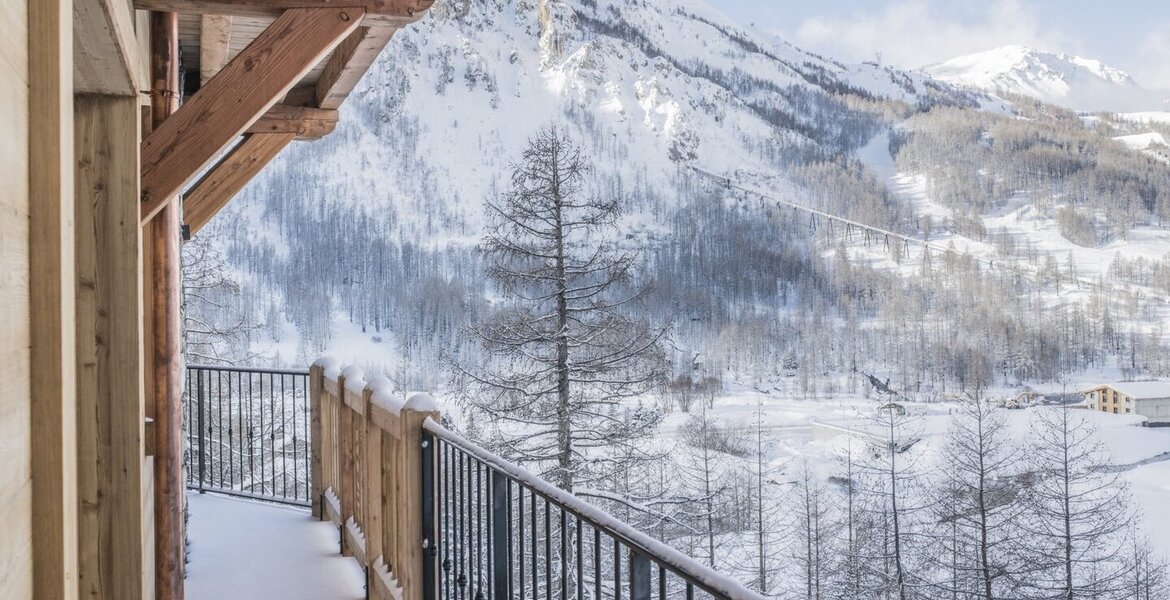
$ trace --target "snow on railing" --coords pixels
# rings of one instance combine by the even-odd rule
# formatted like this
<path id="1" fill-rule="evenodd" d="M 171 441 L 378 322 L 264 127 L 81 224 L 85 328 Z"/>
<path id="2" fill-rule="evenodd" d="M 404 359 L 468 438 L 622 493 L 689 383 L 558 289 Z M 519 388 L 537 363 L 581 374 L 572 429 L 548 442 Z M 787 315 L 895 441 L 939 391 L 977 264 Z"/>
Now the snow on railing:
<path id="1" fill-rule="evenodd" d="M 312 508 L 314 516 L 335 523 L 339 528 L 342 554 L 354 557 L 366 569 L 368 598 L 384 600 L 423 600 L 425 589 L 434 589 L 434 584 L 424 584 L 424 567 L 426 552 L 424 540 L 422 421 L 439 416 L 427 394 L 412 394 L 403 399 L 395 394 L 389 381 L 379 376 L 368 380 L 358 367 L 342 368 L 332 359 L 320 359 L 310 369 L 312 428 Z"/>
<path id="2" fill-rule="evenodd" d="M 314 515 L 339 526 L 343 554 L 353 556 L 367 569 L 369 598 L 403 600 L 473 599 L 500 600 L 529 597 L 550 600 L 649 600 L 653 598 L 763 600 L 760 595 L 571 494 L 442 427 L 434 398 L 426 394 L 397 394 L 385 378 L 366 379 L 362 371 L 322 359 L 310 371 L 312 426 L 312 503 Z"/>
<path id="3" fill-rule="evenodd" d="M 637 600 L 656 598 L 695 598 L 696 591 L 713 598 L 732 600 L 763 600 L 763 596 L 673 548 L 641 532 L 621 520 L 450 431 L 431 418 L 423 422 L 425 445 L 434 447 L 436 475 L 437 542 L 442 571 L 440 592 L 443 598 L 467 597 L 497 599 L 520 597 L 528 585 L 533 598 L 627 598 Z"/>

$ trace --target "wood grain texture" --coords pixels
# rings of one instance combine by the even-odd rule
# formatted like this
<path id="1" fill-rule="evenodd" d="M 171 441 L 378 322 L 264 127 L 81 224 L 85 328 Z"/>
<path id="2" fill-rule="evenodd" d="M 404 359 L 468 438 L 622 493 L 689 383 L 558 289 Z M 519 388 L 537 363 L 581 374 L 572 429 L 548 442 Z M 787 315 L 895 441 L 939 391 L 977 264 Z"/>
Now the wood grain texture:
<path id="1" fill-rule="evenodd" d="M 365 564 L 367 576 L 373 573 L 372 565 L 374 561 L 383 556 L 383 513 L 386 491 L 383 486 L 385 471 L 385 466 L 382 461 L 383 433 L 372 417 L 375 406 L 372 402 L 372 392 L 368 387 L 363 394 L 366 404 L 364 424 L 366 428 L 365 437 L 366 448 L 364 453 L 365 463 L 359 467 L 365 470 L 364 482 L 366 486 L 365 518 L 362 527 L 366 533 Z"/>
<path id="2" fill-rule="evenodd" d="M 5 527 L 0 539 L 0 598 L 31 599 L 33 582 L 32 529 L 31 435 L 29 259 L 29 94 L 28 85 L 29 49 L 27 1 L 11 0 L 0 3 L 0 73 L 5 85 L 0 85 L 0 125 L 4 127 L 6 143 L 0 145 L 0 210 L 0 281 L 0 360 L 5 366 L 5 384 L 0 387 L 0 520 Z"/>
<path id="3" fill-rule="evenodd" d="M 338 111 L 304 106 L 290 106 L 282 104 L 278 104 L 269 109 L 261 118 L 248 128 L 247 133 L 294 133 L 299 140 L 309 140 L 318 139 L 332 132 L 336 127 L 339 117 Z"/>
<path id="4" fill-rule="evenodd" d="M 248 135 L 201 178 L 183 198 L 184 219 L 192 235 L 196 235 L 231 199 L 296 137 L 296 133 L 258 133 Z"/>
<path id="5" fill-rule="evenodd" d="M 309 381 L 310 385 L 310 497 L 312 515 L 318 519 L 322 519 L 322 497 L 325 487 L 324 483 L 323 452 L 323 390 L 324 368 L 319 365 L 313 365 L 310 369 Z"/>
<path id="6" fill-rule="evenodd" d="M 76 272 L 77 282 L 77 408 L 78 416 L 79 572 L 80 592 L 86 599 L 135 600 L 143 597 L 142 517 L 143 425 L 144 418 L 140 340 L 141 329 L 140 230 L 137 220 L 139 109 L 137 98 L 90 95 L 78 95 L 74 102 Z"/>
<path id="7" fill-rule="evenodd" d="M 219 154 L 281 98 L 319 61 L 359 25 L 363 14 L 362 9 L 289 9 L 204 86 L 175 115 L 158 126 L 142 143 L 142 196 L 141 219 L 144 224 Z"/>
<path id="8" fill-rule="evenodd" d="M 155 453 L 153 459 L 154 481 L 154 591 L 156 600 L 179 600 L 183 599 L 185 566 L 183 509 L 185 489 L 182 467 L 181 389 L 182 375 L 180 294 L 180 219 L 178 203 L 169 200 L 161 205 L 156 218 L 149 222 L 144 233 L 144 260 L 145 316 L 144 334 L 148 348 L 146 356 L 147 402 L 153 409 Z M 179 59 L 176 14 L 155 12 L 150 17 L 151 51 L 151 124 L 154 131 L 175 118 L 179 101 Z"/>
<path id="9" fill-rule="evenodd" d="M 72 0 L 37 0 L 28 4 L 29 56 L 29 130 L 36 133 L 28 138 L 29 174 L 29 223 L 29 283 L 31 362 L 37 368 L 31 372 L 31 445 L 33 556 L 33 595 L 39 600 L 76 598 L 77 590 L 76 392 L 73 223 L 73 95 Z"/>
<path id="10" fill-rule="evenodd" d="M 208 14 L 201 17 L 200 49 L 200 81 L 203 85 L 227 65 L 230 58 L 230 45 L 232 33 L 232 17 L 228 15 L 214 15 Z"/>
<path id="11" fill-rule="evenodd" d="M 316 83 L 316 100 L 319 107 L 329 109 L 337 109 L 343 103 L 384 48 L 396 30 L 394 27 L 362 27 L 349 35 L 337 48 L 326 64 Z"/>
<path id="12" fill-rule="evenodd" d="M 353 432 L 354 412 L 345 401 L 346 391 L 344 376 L 339 376 L 337 382 L 339 393 L 337 405 L 339 414 L 337 426 L 338 472 L 339 485 L 337 489 L 342 524 L 354 516 L 354 501 L 353 484 L 354 480 L 353 465 Z M 342 555 L 351 555 L 343 535 L 341 547 Z"/>
<path id="13" fill-rule="evenodd" d="M 73 64 L 74 88 L 76 92 L 134 97 L 138 94 L 139 72 L 138 43 L 135 35 L 133 6 L 126 0 L 74 0 L 73 5 Z"/>

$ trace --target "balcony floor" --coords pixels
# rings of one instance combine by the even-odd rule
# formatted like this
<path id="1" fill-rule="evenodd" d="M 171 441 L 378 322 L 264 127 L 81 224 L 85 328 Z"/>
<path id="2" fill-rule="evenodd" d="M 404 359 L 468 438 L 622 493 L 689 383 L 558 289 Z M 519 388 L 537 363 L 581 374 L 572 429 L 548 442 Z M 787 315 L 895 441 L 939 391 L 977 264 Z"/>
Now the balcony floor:
<path id="1" fill-rule="evenodd" d="M 185 590 L 187 600 L 359 600 L 365 598 L 363 573 L 357 562 L 338 553 L 338 531 L 334 526 L 313 519 L 308 510 L 215 495 L 191 493 L 188 497 L 190 510 L 189 530 L 190 549 Z"/>

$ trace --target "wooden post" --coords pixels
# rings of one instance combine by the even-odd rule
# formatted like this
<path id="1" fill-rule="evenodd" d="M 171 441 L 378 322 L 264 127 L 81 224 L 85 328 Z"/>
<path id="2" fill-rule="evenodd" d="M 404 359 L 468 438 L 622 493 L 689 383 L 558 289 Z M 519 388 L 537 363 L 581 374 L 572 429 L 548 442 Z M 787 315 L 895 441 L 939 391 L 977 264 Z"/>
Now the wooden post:
<path id="1" fill-rule="evenodd" d="M 400 563 L 395 566 L 395 574 L 404 591 L 403 600 L 423 600 L 423 559 L 429 557 L 429 551 L 435 540 L 430 540 L 427 548 L 423 547 L 422 464 L 422 424 L 428 417 L 438 421 L 440 417 L 429 395 L 416 393 L 409 396 L 401 412 L 403 433 L 402 438 L 402 451 L 399 458 L 401 492 L 398 500 L 400 508 L 399 524 L 401 528 L 400 543 Z"/>
<path id="2" fill-rule="evenodd" d="M 361 466 L 365 471 L 364 481 L 366 489 L 363 495 L 365 508 L 365 518 L 362 524 L 366 542 L 366 561 L 367 573 L 372 577 L 373 570 L 371 566 L 377 558 L 383 555 L 382 533 L 382 498 L 386 495 L 382 486 L 384 467 L 382 463 L 382 430 L 375 422 L 372 403 L 373 391 L 368 384 L 362 394 L 365 405 L 364 415 L 366 448 L 365 449 L 365 464 Z M 367 582 L 368 589 L 372 589 L 372 582 Z"/>
<path id="3" fill-rule="evenodd" d="M 23 399 L 5 405 L 2 417 L 11 464 L 20 464 L 21 479 L 13 479 L 8 494 L 20 501 L 0 502 L 0 508 L 19 507 L 20 515 L 4 511 L 10 531 L 3 534 L 5 564 L 0 569 L 0 590 L 29 593 L 36 599 L 55 600 L 77 597 L 76 382 L 73 225 L 73 5 L 69 0 L 30 0 L 0 9 L 6 19 L 4 50 L 6 82 L 0 106 L 17 108 L 19 119 L 27 108 L 28 121 L 9 133 L 15 145 L 27 141 L 27 163 L 23 152 L 5 153 L 5 172 L 11 176 L 3 185 L 15 189 L 19 204 L 4 207 L 4 235 L 28 233 L 20 244 L 1 243 L 0 249 L 28 249 L 10 257 L 14 264 L 7 265 L 3 287 L 21 289 L 27 274 L 28 296 L 4 307 L 3 327 L 7 334 L 9 320 L 28 319 L 22 346 L 13 345 L 10 366 L 18 373 L 29 372 L 29 379 L 17 376 L 8 384 L 22 391 L 10 397 Z M 25 552 L 31 554 L 31 590 L 27 589 Z M 28 432 L 29 425 L 15 427 L 24 414 L 32 428 L 28 439 L 14 432 Z M 23 207 L 28 206 L 27 220 L 18 227 L 9 225 L 25 218 Z M 29 406 L 23 398 L 26 380 L 30 394 Z M 27 81 L 18 80 L 27 64 Z M 19 471 L 3 469 L 7 476 Z"/>
<path id="4" fill-rule="evenodd" d="M 310 476 L 311 488 L 310 497 L 313 517 L 322 519 L 322 496 L 324 492 L 324 473 L 322 457 L 323 437 L 322 416 L 323 408 L 324 366 L 320 364 L 314 364 L 310 369 L 310 413 L 311 417 L 310 426 Z"/>
<path id="5" fill-rule="evenodd" d="M 76 349 L 78 369 L 77 396 L 78 425 L 79 563 L 80 594 L 86 599 L 135 600 L 145 597 L 142 554 L 143 524 L 144 419 L 140 338 L 142 327 L 139 251 L 141 242 L 138 222 L 138 155 L 139 105 L 134 97 L 79 95 L 75 98 L 76 203 L 75 208 L 78 336 Z"/>
<path id="6" fill-rule="evenodd" d="M 155 424 L 154 491 L 155 525 L 155 586 L 157 600 L 182 600 L 184 591 L 184 540 L 183 511 L 185 490 L 182 472 L 181 402 L 180 307 L 180 216 L 176 198 L 168 198 L 155 218 L 148 223 L 144 244 L 147 296 L 148 391 Z M 179 98 L 178 61 L 178 20 L 177 13 L 155 13 L 150 16 L 152 129 L 156 129 L 178 110 Z"/>

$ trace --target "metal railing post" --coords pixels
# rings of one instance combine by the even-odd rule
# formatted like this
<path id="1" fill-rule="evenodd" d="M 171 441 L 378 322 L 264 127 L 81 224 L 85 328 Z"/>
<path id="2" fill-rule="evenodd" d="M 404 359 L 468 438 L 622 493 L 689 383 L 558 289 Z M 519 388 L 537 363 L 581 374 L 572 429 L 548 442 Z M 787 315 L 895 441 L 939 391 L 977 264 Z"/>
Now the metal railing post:
<path id="1" fill-rule="evenodd" d="M 205 406 L 204 402 L 205 398 L 203 386 L 203 377 L 201 371 L 196 371 L 196 393 L 197 399 L 196 404 L 198 428 L 198 489 L 201 494 L 205 493 L 206 458 L 205 453 L 207 445 L 204 437 L 207 433 L 205 429 Z"/>
<path id="2" fill-rule="evenodd" d="M 506 600 L 510 598 L 509 582 L 508 578 L 511 568 L 508 551 L 511 546 L 511 521 L 508 509 L 508 478 L 495 469 L 490 469 L 491 494 L 490 498 L 491 522 L 491 531 L 493 591 L 493 600 Z"/>
<path id="3" fill-rule="evenodd" d="M 648 557 L 631 547 L 629 551 L 630 569 L 630 600 L 650 600 L 651 594 L 651 566 Z"/>
<path id="4" fill-rule="evenodd" d="M 422 600 L 436 600 L 436 585 L 438 548 L 435 536 L 435 480 L 434 448 L 436 440 L 430 432 L 423 430 L 421 434 L 421 505 L 422 527 Z"/>

